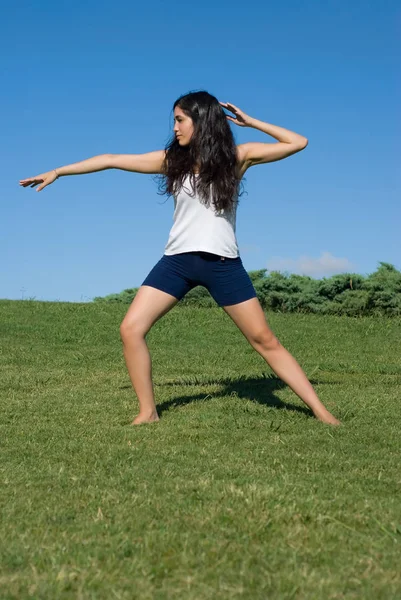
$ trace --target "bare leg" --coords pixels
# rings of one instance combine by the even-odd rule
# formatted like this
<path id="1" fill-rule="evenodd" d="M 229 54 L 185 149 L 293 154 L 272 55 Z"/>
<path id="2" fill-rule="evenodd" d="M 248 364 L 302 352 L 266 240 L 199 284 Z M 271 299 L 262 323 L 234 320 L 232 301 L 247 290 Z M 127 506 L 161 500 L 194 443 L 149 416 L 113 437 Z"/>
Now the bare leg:
<path id="1" fill-rule="evenodd" d="M 146 341 L 144 337 L 131 335 L 131 337 L 127 336 L 123 342 L 123 352 L 130 378 L 138 399 L 140 408 L 139 413 L 132 424 L 139 424 L 145 422 L 151 422 L 159 420 L 154 398 L 154 391 L 152 379 L 152 366 L 150 353 Z"/>
<path id="2" fill-rule="evenodd" d="M 152 369 L 151 358 L 145 338 L 153 324 L 177 304 L 178 299 L 158 289 L 148 286 L 141 286 L 128 311 L 120 327 L 120 332 L 123 343 L 123 352 L 131 381 L 139 401 L 139 413 L 132 423 L 136 424 L 153 422 L 159 420 L 156 408 L 152 378 Z"/>
<path id="3" fill-rule="evenodd" d="M 324 407 L 302 369 L 295 359 L 280 343 L 275 337 L 268 345 L 261 345 L 256 348 L 273 370 L 298 396 L 312 411 L 316 418 L 320 421 L 334 425 L 338 425 L 341 423 Z"/>
<path id="4" fill-rule="evenodd" d="M 238 304 L 224 307 L 224 311 L 228 314 L 255 350 L 262 356 L 275 372 L 299 397 L 312 411 L 316 418 L 323 422 L 335 425 L 341 424 L 324 406 L 317 396 L 311 384 L 300 366 L 292 355 L 282 346 L 269 327 L 258 299 L 253 298 Z"/>

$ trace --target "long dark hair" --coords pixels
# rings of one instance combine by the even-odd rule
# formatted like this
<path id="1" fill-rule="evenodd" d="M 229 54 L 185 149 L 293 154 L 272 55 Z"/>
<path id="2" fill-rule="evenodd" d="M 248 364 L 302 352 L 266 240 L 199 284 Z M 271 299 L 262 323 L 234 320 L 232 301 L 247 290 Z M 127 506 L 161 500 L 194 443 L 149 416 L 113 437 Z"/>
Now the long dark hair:
<path id="1" fill-rule="evenodd" d="M 238 174 L 236 145 L 234 137 L 224 111 L 217 98 L 205 91 L 201 90 L 180 96 L 174 103 L 173 110 L 178 107 L 193 120 L 194 130 L 190 143 L 186 146 L 181 147 L 174 134 L 165 147 L 166 155 L 163 175 L 158 175 L 160 195 L 166 194 L 170 196 L 178 194 L 181 189 L 185 179 L 189 173 L 192 187 L 199 195 L 201 201 L 207 205 L 211 202 L 210 187 L 213 183 L 213 203 L 216 210 L 230 210 L 239 203 L 241 181 Z M 195 166 L 199 168 L 199 175 L 195 178 L 194 171 Z"/>

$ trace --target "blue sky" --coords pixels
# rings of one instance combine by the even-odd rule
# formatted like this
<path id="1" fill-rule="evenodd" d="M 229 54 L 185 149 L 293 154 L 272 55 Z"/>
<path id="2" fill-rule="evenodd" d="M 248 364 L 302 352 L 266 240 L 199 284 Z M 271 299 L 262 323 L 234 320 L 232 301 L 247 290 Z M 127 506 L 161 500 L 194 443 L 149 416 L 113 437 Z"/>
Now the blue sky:
<path id="1" fill-rule="evenodd" d="M 366 274 L 375 271 L 380 260 L 401 268 L 399 147 L 401 94 L 398 80 L 401 14 L 397 1 L 313 1 L 274 3 L 258 0 L 250 4 L 206 1 L 198 4 L 154 1 L 147 3 L 93 1 L 61 3 L 44 1 L 34 4 L 10 3 L 2 10 L 1 63 L 2 88 L 0 154 L 3 174 L 0 247 L 1 258 L 0 298 L 82 302 L 139 285 L 163 254 L 173 220 L 173 199 L 160 196 L 152 176 L 115 170 L 62 178 L 41 192 L 19 186 L 19 180 L 102 153 L 142 153 L 164 148 L 173 127 L 172 106 L 177 97 L 190 91 L 205 89 L 224 102 L 231 102 L 255 118 L 293 130 L 309 138 L 306 150 L 279 162 L 256 166 L 248 170 L 237 216 L 237 237 L 243 264 L 248 271 L 263 268 L 306 273 L 318 278 L 346 270 Z M 237 142 L 276 141 L 260 131 L 231 125 Z"/>

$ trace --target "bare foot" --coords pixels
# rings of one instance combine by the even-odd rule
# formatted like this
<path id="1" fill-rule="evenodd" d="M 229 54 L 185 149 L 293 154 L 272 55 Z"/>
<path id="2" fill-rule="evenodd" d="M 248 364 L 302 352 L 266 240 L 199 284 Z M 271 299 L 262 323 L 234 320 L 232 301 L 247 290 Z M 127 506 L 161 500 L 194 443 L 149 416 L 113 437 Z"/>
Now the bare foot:
<path id="1" fill-rule="evenodd" d="M 143 414 L 139 413 L 135 418 L 131 424 L 132 425 L 136 425 L 146 423 L 156 422 L 159 421 L 159 417 L 157 413 L 158 412 L 154 412 L 150 414 Z"/>
<path id="2" fill-rule="evenodd" d="M 328 410 L 325 411 L 321 413 L 314 413 L 316 418 L 321 422 L 333 425 L 341 425 L 341 422 L 334 417 Z"/>

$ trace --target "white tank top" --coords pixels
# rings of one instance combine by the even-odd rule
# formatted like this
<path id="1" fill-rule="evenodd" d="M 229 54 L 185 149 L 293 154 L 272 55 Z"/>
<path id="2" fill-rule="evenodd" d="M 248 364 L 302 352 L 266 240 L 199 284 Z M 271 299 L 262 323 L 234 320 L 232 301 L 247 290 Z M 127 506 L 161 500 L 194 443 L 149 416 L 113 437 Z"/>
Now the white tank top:
<path id="1" fill-rule="evenodd" d="M 188 174 L 178 195 L 174 197 L 174 213 L 173 218 L 174 222 L 169 235 L 164 254 L 173 255 L 185 252 L 196 251 L 207 252 L 230 258 L 235 258 L 239 256 L 239 250 L 236 237 L 236 222 L 237 202 L 235 202 L 233 209 L 217 212 L 211 200 L 207 208 L 199 199 L 199 195 L 194 193 L 190 181 L 190 175 Z"/>

